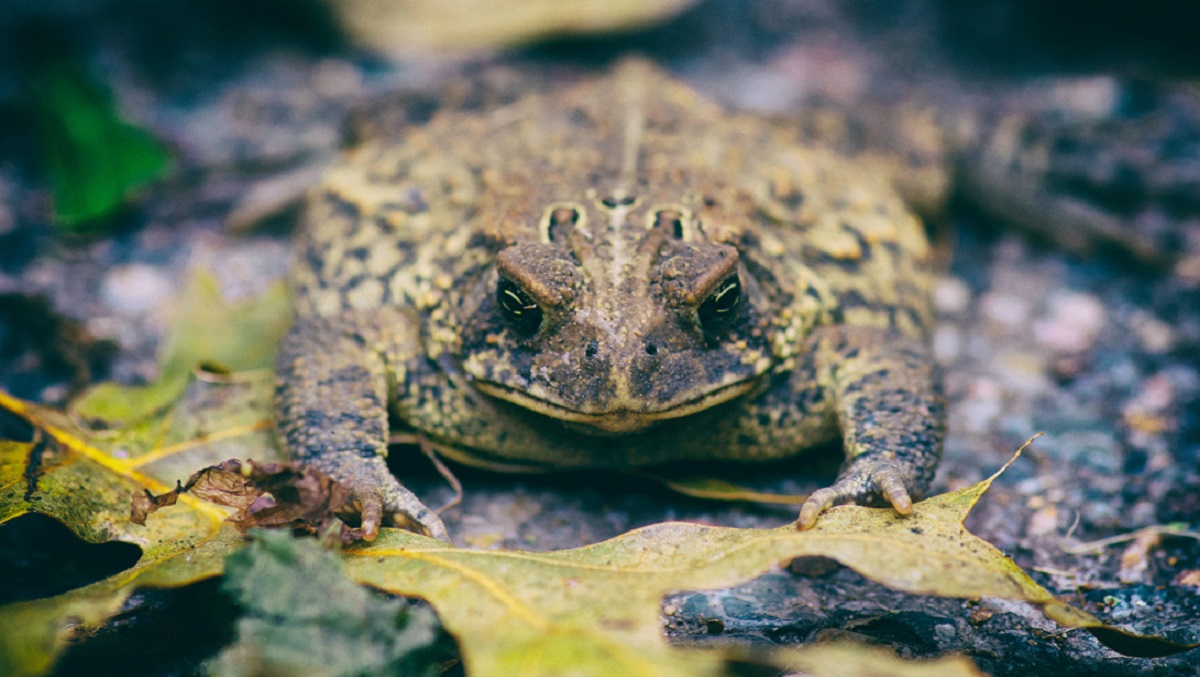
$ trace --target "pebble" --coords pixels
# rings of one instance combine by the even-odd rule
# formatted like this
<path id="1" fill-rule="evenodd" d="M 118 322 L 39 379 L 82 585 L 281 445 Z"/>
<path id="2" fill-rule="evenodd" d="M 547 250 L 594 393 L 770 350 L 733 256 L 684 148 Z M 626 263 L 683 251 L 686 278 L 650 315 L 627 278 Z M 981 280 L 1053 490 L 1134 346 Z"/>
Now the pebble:
<path id="1" fill-rule="evenodd" d="M 1133 331 L 1142 349 L 1149 353 L 1162 354 L 1169 352 L 1175 343 L 1175 331 L 1169 324 L 1160 320 L 1144 310 L 1136 310 L 1132 315 L 1128 324 Z"/>
<path id="2" fill-rule="evenodd" d="M 1008 328 L 1016 328 L 1027 323 L 1030 315 L 1030 305 L 1026 300 L 1020 297 L 1002 292 L 990 292 L 983 295 L 980 300 L 980 309 L 984 317 L 989 321 Z"/>
<path id="3" fill-rule="evenodd" d="M 1107 312 L 1100 300 L 1093 294 L 1071 291 L 1060 291 L 1050 296 L 1046 315 L 1035 321 L 1032 328 L 1035 340 L 1044 347 L 1058 352 L 1069 353 L 1079 353 L 1089 351 L 1093 346 L 1096 339 L 1107 323 Z"/>
<path id="4" fill-rule="evenodd" d="M 1125 424 L 1135 432 L 1139 432 L 1152 437 L 1175 428 L 1176 422 L 1170 414 L 1170 410 L 1177 399 L 1174 385 L 1168 374 L 1158 373 L 1143 382 L 1137 393 L 1122 406 L 1122 418 Z"/>
<path id="5" fill-rule="evenodd" d="M 968 286 L 961 279 L 954 277 L 945 277 L 937 281 L 933 291 L 933 301 L 935 309 L 940 313 L 950 315 L 956 315 L 966 311 L 971 301 L 972 294 Z"/>
<path id="6" fill-rule="evenodd" d="M 1136 400 L 1142 410 L 1160 412 L 1168 409 L 1176 400 L 1174 385 L 1169 375 L 1165 373 L 1158 373 L 1148 379 L 1144 382 L 1140 393 Z"/>
<path id="7" fill-rule="evenodd" d="M 1018 392 L 1024 395 L 1031 395 L 1051 387 L 1047 374 L 1047 366 L 1043 356 L 1029 352 L 1013 352 L 1000 353 L 996 358 L 997 372 L 1003 379 L 1003 384 L 1007 389 Z"/>
<path id="8" fill-rule="evenodd" d="M 1000 397 L 1001 389 L 994 381 L 981 377 L 970 384 L 967 395 L 956 407 L 957 413 L 956 419 L 962 421 L 968 433 L 983 433 L 988 432 L 993 421 L 1003 410 Z"/>
<path id="9" fill-rule="evenodd" d="M 1121 86 L 1113 76 L 1102 75 L 1100 76 L 1088 76 L 1056 80 L 1049 86 L 1034 86 L 1035 90 L 1045 87 L 1046 91 L 1040 94 L 1044 100 L 1049 99 L 1057 109 L 1062 109 L 1082 119 L 1100 119 L 1109 116 L 1121 100 Z"/>
<path id="10" fill-rule="evenodd" d="M 950 365 L 956 362 L 962 352 L 963 346 L 962 331 L 955 327 L 943 325 L 939 325 L 935 329 L 932 336 L 932 348 L 935 359 L 942 365 Z"/>
<path id="11" fill-rule="evenodd" d="M 364 86 L 364 75 L 361 69 L 349 60 L 331 58 L 326 58 L 317 63 L 311 77 L 313 87 L 321 96 L 334 99 L 354 97 L 360 94 Z"/>
<path id="12" fill-rule="evenodd" d="M 128 315 L 139 315 L 153 310 L 172 295 L 173 291 L 170 277 L 162 269 L 146 264 L 129 264 L 113 268 L 104 278 L 101 288 L 101 298 L 107 307 L 117 314 Z"/>
<path id="13" fill-rule="evenodd" d="M 1173 273 L 1177 277 L 1189 287 L 1195 287 L 1200 286 L 1200 255 L 1192 255 L 1181 258 L 1176 264 Z"/>
<path id="14" fill-rule="evenodd" d="M 944 623 L 943 624 L 939 624 L 934 627 L 935 634 L 939 641 L 939 642 L 948 643 L 957 638 L 957 633 L 955 628 L 952 624 Z"/>
<path id="15" fill-rule="evenodd" d="M 1028 522 L 1026 528 L 1026 535 L 1034 538 L 1047 536 L 1058 532 L 1059 513 L 1055 506 L 1048 506 L 1033 513 Z"/>

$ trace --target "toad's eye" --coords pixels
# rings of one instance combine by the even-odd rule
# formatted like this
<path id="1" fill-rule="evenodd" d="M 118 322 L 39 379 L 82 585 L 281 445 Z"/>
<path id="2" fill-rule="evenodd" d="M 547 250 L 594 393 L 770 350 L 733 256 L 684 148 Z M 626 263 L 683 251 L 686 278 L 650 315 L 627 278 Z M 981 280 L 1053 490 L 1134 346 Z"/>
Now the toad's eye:
<path id="1" fill-rule="evenodd" d="M 528 335 L 535 333 L 541 325 L 543 314 L 541 307 L 525 292 L 514 282 L 504 277 L 500 277 L 497 285 L 496 300 L 510 324 L 519 332 Z"/>
<path id="2" fill-rule="evenodd" d="M 711 329 L 718 327 L 733 317 L 740 301 L 741 289 L 739 276 L 735 273 L 721 282 L 710 296 L 703 302 L 698 310 L 699 321 L 704 328 Z"/>

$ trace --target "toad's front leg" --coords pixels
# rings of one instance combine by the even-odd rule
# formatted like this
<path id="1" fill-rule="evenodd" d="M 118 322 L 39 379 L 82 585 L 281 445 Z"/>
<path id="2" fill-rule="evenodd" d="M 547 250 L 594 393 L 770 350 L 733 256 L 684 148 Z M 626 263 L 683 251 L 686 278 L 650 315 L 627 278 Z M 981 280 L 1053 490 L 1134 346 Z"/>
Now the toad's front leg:
<path id="1" fill-rule="evenodd" d="M 819 329 L 808 339 L 815 356 L 818 382 L 832 398 L 847 458 L 834 485 L 814 492 L 802 507 L 797 525 L 803 530 L 813 527 L 820 513 L 832 506 L 845 503 L 887 503 L 902 515 L 911 513 L 913 497 L 920 498 L 929 487 L 942 453 L 945 424 L 945 406 L 929 347 L 924 341 L 887 328 L 840 326 Z"/>
<path id="2" fill-rule="evenodd" d="M 373 541 L 381 525 L 389 523 L 419 531 L 443 540 L 450 540 L 441 519 L 395 479 L 386 466 L 388 427 L 388 375 L 384 352 L 370 339 L 354 329 L 354 322 L 317 317 L 301 317 L 282 342 L 276 362 L 276 428 L 290 458 L 314 467 L 348 486 L 356 509 L 361 513 L 364 540 Z"/>

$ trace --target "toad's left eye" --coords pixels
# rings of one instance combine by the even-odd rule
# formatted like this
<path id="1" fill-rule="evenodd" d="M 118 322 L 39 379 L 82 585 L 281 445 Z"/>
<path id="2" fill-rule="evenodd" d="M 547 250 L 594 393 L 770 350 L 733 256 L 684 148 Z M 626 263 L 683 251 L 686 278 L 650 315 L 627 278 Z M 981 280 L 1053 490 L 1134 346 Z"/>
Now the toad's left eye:
<path id="1" fill-rule="evenodd" d="M 713 328 L 732 317 L 739 303 L 741 294 L 741 286 L 739 276 L 735 273 L 720 283 L 713 292 L 702 304 L 698 310 L 698 316 L 702 326 L 709 329 Z"/>

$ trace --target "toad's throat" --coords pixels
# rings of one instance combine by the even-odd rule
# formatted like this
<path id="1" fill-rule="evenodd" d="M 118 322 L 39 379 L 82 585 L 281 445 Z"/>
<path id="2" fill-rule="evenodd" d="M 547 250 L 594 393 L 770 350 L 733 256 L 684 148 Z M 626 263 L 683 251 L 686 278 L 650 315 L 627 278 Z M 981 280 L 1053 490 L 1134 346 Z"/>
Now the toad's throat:
<path id="1" fill-rule="evenodd" d="M 475 381 L 474 385 L 486 395 L 518 405 L 528 410 L 570 423 L 573 429 L 585 431 L 590 428 L 597 434 L 616 434 L 633 433 L 650 427 L 656 423 L 697 413 L 745 394 L 754 388 L 755 381 L 736 382 L 701 394 L 694 398 L 673 402 L 657 407 L 645 407 L 638 408 L 617 405 L 586 410 L 575 409 L 531 394 L 526 391 L 491 382 Z"/>

